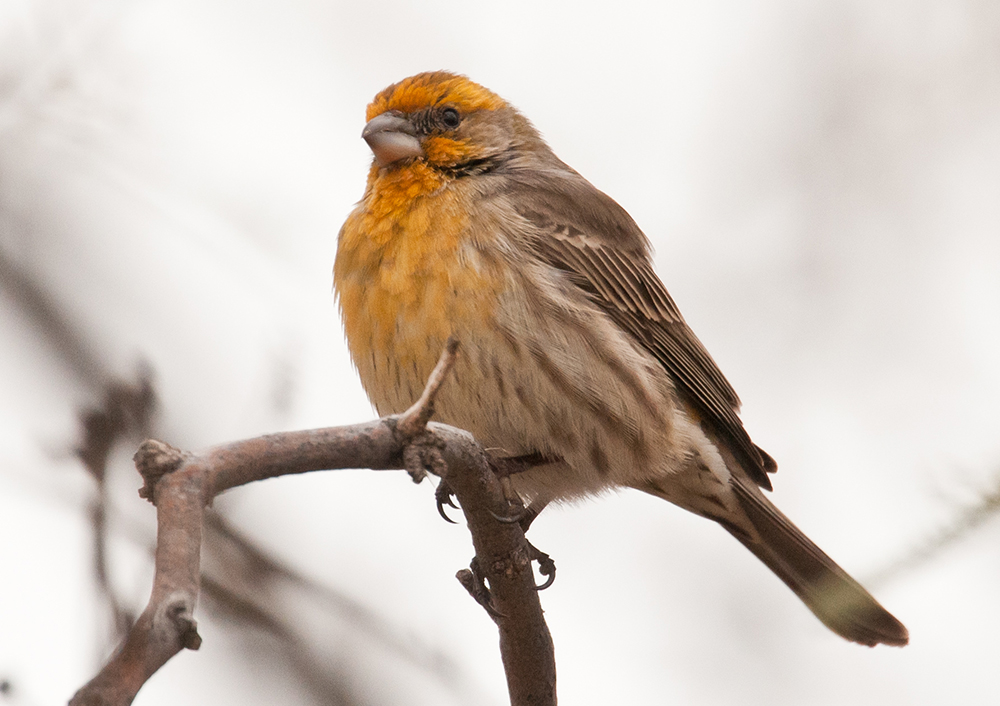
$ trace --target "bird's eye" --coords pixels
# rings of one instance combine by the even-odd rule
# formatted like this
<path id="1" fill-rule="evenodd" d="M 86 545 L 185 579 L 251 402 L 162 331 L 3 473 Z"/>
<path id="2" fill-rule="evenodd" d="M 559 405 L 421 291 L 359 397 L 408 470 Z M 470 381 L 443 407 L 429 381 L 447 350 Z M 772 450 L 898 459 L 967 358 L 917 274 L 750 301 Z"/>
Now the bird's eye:
<path id="1" fill-rule="evenodd" d="M 444 109 L 441 114 L 441 119 L 444 126 L 449 129 L 454 129 L 458 127 L 461 121 L 460 113 L 454 108 L 449 107 Z"/>

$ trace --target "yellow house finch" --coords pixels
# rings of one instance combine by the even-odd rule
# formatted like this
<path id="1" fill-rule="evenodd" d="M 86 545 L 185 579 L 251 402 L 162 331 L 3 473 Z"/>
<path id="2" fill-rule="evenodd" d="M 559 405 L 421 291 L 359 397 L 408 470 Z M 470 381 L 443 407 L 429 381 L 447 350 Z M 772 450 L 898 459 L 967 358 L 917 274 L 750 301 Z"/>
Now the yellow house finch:
<path id="1" fill-rule="evenodd" d="M 380 415 L 402 412 L 416 401 L 449 336 L 462 342 L 452 381 L 441 389 L 435 405 L 441 421 L 468 430 L 498 458 L 531 459 L 509 480 L 514 490 L 534 507 L 618 487 L 637 488 L 719 523 L 778 575 L 831 630 L 864 645 L 908 643 L 907 629 L 775 508 L 762 492 L 777 464 L 751 441 L 738 416 L 739 398 L 684 320 L 653 269 L 646 237 L 625 210 L 556 157 L 527 119 L 496 94 L 458 74 L 435 72 L 417 75 L 385 88 L 368 107 L 363 136 L 375 155 L 363 197 L 340 231 L 334 277 L 349 349 L 365 389 Z"/>

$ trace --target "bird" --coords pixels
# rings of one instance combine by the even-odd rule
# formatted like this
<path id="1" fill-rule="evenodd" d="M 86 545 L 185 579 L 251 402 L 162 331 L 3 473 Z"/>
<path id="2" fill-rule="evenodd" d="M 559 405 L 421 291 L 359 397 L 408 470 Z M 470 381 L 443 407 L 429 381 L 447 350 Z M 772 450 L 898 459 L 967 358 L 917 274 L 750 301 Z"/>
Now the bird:
<path id="1" fill-rule="evenodd" d="M 469 431 L 493 457 L 521 463 L 507 482 L 530 509 L 632 487 L 718 523 L 774 572 L 830 630 L 850 641 L 868 646 L 908 644 L 908 630 L 766 498 L 777 462 L 751 440 L 739 417 L 740 399 L 685 320 L 654 270 L 649 239 L 623 207 L 558 158 L 526 116 L 497 94 L 457 73 L 435 71 L 417 74 L 386 87 L 368 104 L 362 136 L 374 154 L 364 193 L 339 231 L 334 269 L 334 289 L 349 351 L 366 393 L 380 416 L 402 413 L 416 401 L 449 338 L 461 344 L 450 381 L 440 389 L 435 404 L 437 420 Z"/>

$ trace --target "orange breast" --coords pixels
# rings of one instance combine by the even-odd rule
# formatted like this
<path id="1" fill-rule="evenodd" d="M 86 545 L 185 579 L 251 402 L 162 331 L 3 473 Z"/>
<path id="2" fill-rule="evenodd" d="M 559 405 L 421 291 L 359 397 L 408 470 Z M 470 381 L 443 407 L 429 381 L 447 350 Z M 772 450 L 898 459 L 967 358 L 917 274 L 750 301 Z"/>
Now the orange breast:
<path id="1" fill-rule="evenodd" d="M 408 168 L 379 173 L 374 169 L 364 199 L 350 216 L 341 231 L 335 268 L 335 284 L 349 348 L 369 396 L 381 414 L 398 412 L 418 396 L 448 337 L 455 333 L 461 340 L 463 330 L 490 325 L 502 279 L 497 261 L 488 254 L 491 234 L 473 233 L 463 194 L 420 162 Z"/>

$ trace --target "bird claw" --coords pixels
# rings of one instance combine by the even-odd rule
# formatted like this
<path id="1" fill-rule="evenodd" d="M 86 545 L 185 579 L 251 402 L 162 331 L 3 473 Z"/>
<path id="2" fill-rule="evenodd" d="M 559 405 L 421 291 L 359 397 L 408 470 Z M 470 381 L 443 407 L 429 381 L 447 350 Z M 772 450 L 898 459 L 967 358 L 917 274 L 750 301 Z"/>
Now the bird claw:
<path id="1" fill-rule="evenodd" d="M 554 582 L 556 574 L 556 568 L 554 560 L 547 553 L 543 552 L 526 540 L 529 552 L 529 558 L 533 561 L 537 561 L 539 565 L 539 573 L 547 579 L 544 582 L 535 586 L 536 591 L 544 590 L 550 587 Z"/>
<path id="2" fill-rule="evenodd" d="M 533 522 L 548 503 L 542 503 L 534 502 L 526 506 L 521 505 L 520 502 L 513 502 L 509 501 L 511 505 L 514 505 L 520 509 L 510 515 L 502 515 L 489 511 L 492 517 L 501 523 L 510 524 L 519 524 L 523 532 L 527 532 Z"/>
<path id="3" fill-rule="evenodd" d="M 453 502 L 454 493 L 446 481 L 442 479 L 435 490 L 435 497 L 437 509 L 441 517 L 447 522 L 454 524 L 459 524 L 449 517 L 445 509 L 446 505 L 458 510 L 460 507 Z"/>
<path id="4" fill-rule="evenodd" d="M 491 510 L 488 510 L 489 514 L 497 521 L 506 524 L 520 524 L 522 520 L 526 518 L 530 512 L 529 508 L 526 507 L 517 503 L 516 506 L 520 508 L 511 515 L 503 515 L 495 513 Z M 511 505 L 515 505 L 512 501 Z"/>

